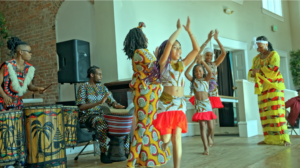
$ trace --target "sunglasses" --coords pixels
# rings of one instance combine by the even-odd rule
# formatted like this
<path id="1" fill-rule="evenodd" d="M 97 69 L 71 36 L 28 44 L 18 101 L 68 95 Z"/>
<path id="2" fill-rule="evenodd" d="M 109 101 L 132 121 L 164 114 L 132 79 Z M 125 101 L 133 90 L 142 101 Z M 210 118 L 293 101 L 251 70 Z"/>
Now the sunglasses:
<path id="1" fill-rule="evenodd" d="M 25 51 L 29 53 L 33 53 L 30 51 L 26 50 L 22 50 L 20 51 Z"/>

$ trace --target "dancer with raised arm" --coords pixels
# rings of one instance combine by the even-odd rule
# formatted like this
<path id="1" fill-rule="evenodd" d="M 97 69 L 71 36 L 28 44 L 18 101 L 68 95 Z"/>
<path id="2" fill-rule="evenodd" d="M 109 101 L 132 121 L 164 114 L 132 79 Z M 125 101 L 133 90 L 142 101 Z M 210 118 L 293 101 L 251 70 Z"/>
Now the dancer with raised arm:
<path id="1" fill-rule="evenodd" d="M 204 146 L 204 150 L 203 155 L 209 155 L 208 140 L 211 135 L 214 122 L 213 121 L 218 117 L 212 112 L 212 108 L 211 103 L 208 96 L 209 86 L 209 82 L 211 79 L 211 75 L 212 73 L 210 68 L 205 62 L 202 55 L 199 55 L 195 60 L 187 69 L 185 73 L 186 78 L 191 82 L 191 94 L 194 93 L 195 95 L 195 113 L 192 118 L 193 123 L 194 122 L 199 122 L 202 141 Z M 192 68 L 193 66 L 192 77 L 189 73 Z M 208 133 L 206 133 L 206 125 L 208 125 Z M 196 62 L 200 62 L 201 63 L 194 66 Z M 206 75 L 206 71 L 208 72 Z"/>
<path id="2" fill-rule="evenodd" d="M 160 133 L 152 124 L 153 121 L 156 117 L 157 102 L 161 94 L 161 88 L 158 77 L 159 73 L 155 65 L 156 57 L 149 52 L 147 48 L 148 44 L 148 40 L 142 29 L 146 25 L 141 22 L 138 27 L 130 30 L 125 39 L 124 44 L 124 51 L 128 57 L 128 59 L 131 59 L 134 73 L 130 85 L 133 95 L 133 101 L 135 108 L 135 116 L 137 120 L 136 127 L 130 149 L 130 153 L 128 159 L 127 167 L 136 167 L 134 166 L 151 167 L 158 166 L 166 164 L 171 155 L 169 149 L 164 152 L 161 148 L 162 143 Z M 150 74 L 151 70 L 154 72 Z"/>
<path id="3" fill-rule="evenodd" d="M 216 113 L 218 108 L 222 108 L 224 107 L 219 96 L 217 84 L 218 74 L 217 68 L 223 61 L 226 55 L 226 52 L 223 46 L 219 40 L 218 38 L 219 34 L 218 30 L 216 29 L 213 36 L 214 36 L 214 38 L 218 44 L 221 50 L 221 54 L 219 56 L 216 60 L 212 62 L 213 56 L 214 58 L 214 53 L 212 49 L 210 48 L 206 48 L 204 51 L 203 56 L 204 54 L 206 64 L 211 68 L 212 74 L 211 79 L 209 82 L 209 97 L 213 110 L 214 113 Z M 209 146 L 213 146 L 214 142 L 214 136 L 215 126 L 215 122 L 213 125 L 212 132 L 208 140 L 209 140 Z M 198 63 L 199 64 L 200 64 L 199 60 Z"/>
<path id="4" fill-rule="evenodd" d="M 195 38 L 190 29 L 190 19 L 188 18 L 186 26 L 183 26 L 191 38 L 193 49 L 184 59 L 181 59 L 181 44 L 176 40 L 182 28 L 179 19 L 177 25 L 177 30 L 173 33 L 169 39 L 163 42 L 159 48 L 157 58 L 158 59 L 157 66 L 161 72 L 161 76 L 162 82 L 164 89 L 159 101 L 158 106 L 157 119 L 153 123 L 154 127 L 158 129 L 161 134 L 163 143 L 162 148 L 166 150 L 168 145 L 172 140 L 173 148 L 173 162 L 175 168 L 179 168 L 182 156 L 182 152 L 181 133 L 187 133 L 187 121 L 185 113 L 186 111 L 186 101 L 184 95 L 184 89 L 185 81 L 183 72 L 185 67 L 191 63 L 195 58 L 199 51 L 199 46 Z"/>

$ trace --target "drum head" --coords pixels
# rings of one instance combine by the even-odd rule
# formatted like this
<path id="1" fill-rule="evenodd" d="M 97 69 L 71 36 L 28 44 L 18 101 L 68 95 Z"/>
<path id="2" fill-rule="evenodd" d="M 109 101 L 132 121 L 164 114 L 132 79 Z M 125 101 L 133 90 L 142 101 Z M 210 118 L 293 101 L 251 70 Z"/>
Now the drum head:
<path id="1" fill-rule="evenodd" d="M 4 114 L 15 113 L 22 113 L 24 111 L 20 110 L 12 110 L 8 111 L 0 111 L 0 114 Z"/>
<path id="2" fill-rule="evenodd" d="M 55 104 L 53 105 L 44 105 L 30 106 L 22 108 L 25 110 L 30 109 L 54 109 L 61 108 L 64 106 L 59 104 Z"/>
<path id="3" fill-rule="evenodd" d="M 111 113 L 123 115 L 127 115 L 129 111 L 128 109 L 118 109 L 110 108 Z"/>
<path id="4" fill-rule="evenodd" d="M 74 109 L 78 109 L 79 111 L 79 107 L 77 106 L 63 106 L 64 109 L 71 109 L 69 110 Z"/>

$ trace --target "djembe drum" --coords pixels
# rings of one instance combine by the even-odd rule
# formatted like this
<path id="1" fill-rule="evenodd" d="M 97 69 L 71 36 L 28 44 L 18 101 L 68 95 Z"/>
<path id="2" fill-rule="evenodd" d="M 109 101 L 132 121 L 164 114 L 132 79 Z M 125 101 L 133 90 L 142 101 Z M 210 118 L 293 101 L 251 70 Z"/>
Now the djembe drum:
<path id="1" fill-rule="evenodd" d="M 23 109 L 25 116 L 25 125 L 27 142 L 27 150 L 26 167 L 32 167 L 37 168 L 46 167 L 65 168 L 67 163 L 65 146 L 64 127 L 64 114 L 62 105 L 49 105 L 47 106 L 34 106 L 26 107 Z"/>
<path id="2" fill-rule="evenodd" d="M 64 113 L 64 117 L 65 137 L 66 147 L 75 147 L 77 144 L 77 130 L 78 120 L 79 108 L 76 106 L 64 106 L 63 109 Z"/>
<path id="3" fill-rule="evenodd" d="M 124 144 L 124 136 L 129 135 L 131 129 L 133 117 L 134 110 L 130 111 L 126 109 L 112 109 L 107 108 L 103 108 L 103 116 L 105 119 L 108 125 L 108 135 L 111 140 L 110 141 L 109 145 L 108 156 L 111 160 L 116 162 L 119 161 L 123 161 L 128 159 L 125 155 Z"/>
<path id="4" fill-rule="evenodd" d="M 25 148 L 25 139 L 23 139 L 24 135 L 23 118 L 23 111 L 19 110 L 14 110 L 10 111 L 6 111 L 0 112 L 0 142 L 1 146 L 0 153 L 0 166 L 11 165 L 13 165 L 16 161 L 20 161 L 22 159 L 26 157 Z"/>

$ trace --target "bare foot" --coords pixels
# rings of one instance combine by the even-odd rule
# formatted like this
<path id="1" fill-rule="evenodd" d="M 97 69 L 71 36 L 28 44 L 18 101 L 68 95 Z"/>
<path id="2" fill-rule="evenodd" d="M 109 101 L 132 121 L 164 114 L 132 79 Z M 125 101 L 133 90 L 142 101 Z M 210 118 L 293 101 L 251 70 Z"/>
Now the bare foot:
<path id="1" fill-rule="evenodd" d="M 263 141 L 262 141 L 257 144 L 259 145 L 263 145 L 267 144 Z"/>
<path id="2" fill-rule="evenodd" d="M 166 152 L 168 148 L 169 144 L 171 141 L 171 139 L 169 142 L 165 143 L 163 143 L 161 147 L 162 151 Z"/>
<path id="3" fill-rule="evenodd" d="M 208 144 L 210 147 L 214 145 L 213 141 L 209 135 L 208 140 Z"/>
<path id="4" fill-rule="evenodd" d="M 209 150 L 208 149 L 204 151 L 203 154 L 204 155 L 209 155 Z"/>
<path id="5" fill-rule="evenodd" d="M 284 146 L 289 146 L 292 145 L 288 142 L 284 142 Z"/>

